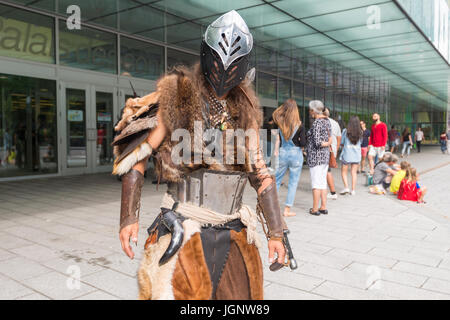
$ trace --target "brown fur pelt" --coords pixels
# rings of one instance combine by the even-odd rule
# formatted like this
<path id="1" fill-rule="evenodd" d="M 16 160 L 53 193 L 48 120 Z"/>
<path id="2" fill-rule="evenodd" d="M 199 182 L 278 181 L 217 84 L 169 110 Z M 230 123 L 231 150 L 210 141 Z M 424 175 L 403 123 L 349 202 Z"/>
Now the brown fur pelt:
<path id="1" fill-rule="evenodd" d="M 203 128 L 205 129 L 202 112 L 206 98 L 209 94 L 208 90 L 209 86 L 202 74 L 200 65 L 199 63 L 190 68 L 184 67 L 176 67 L 172 73 L 164 76 L 157 82 L 157 89 L 160 94 L 158 102 L 161 115 L 161 120 L 169 131 L 167 136 L 158 150 L 161 154 L 162 163 L 159 167 L 161 168 L 163 177 L 169 181 L 178 181 L 184 172 L 194 170 L 205 165 L 184 164 L 181 166 L 174 165 L 171 161 L 171 157 L 172 147 L 179 142 L 170 140 L 171 134 L 174 130 L 180 128 L 187 129 L 191 135 L 191 143 L 194 144 L 194 121 L 199 121 L 203 123 Z M 247 130 L 252 128 L 257 130 L 262 125 L 262 114 L 260 106 L 254 90 L 251 84 L 247 82 L 242 82 L 239 86 L 232 89 L 227 96 L 227 106 L 233 119 L 237 125 L 237 129 Z M 244 169 L 241 164 L 232 166 L 218 163 L 208 165 L 209 168 L 215 170 L 252 171 L 248 163 Z M 235 157 L 238 152 L 235 150 Z"/>
<path id="2" fill-rule="evenodd" d="M 230 231 L 231 235 L 231 241 L 236 243 L 244 260 L 245 265 L 247 270 L 247 274 L 249 279 L 250 292 L 250 296 L 252 300 L 262 300 L 264 292 L 263 287 L 263 272 L 261 259 L 257 247 L 253 244 L 249 244 L 247 241 L 247 236 L 246 229 L 244 229 L 240 232 Z"/>
<path id="3" fill-rule="evenodd" d="M 123 110 L 121 119 L 114 129 L 118 132 L 124 129 L 130 122 L 149 110 L 150 106 L 157 103 L 159 98 L 159 93 L 160 92 L 156 91 L 152 93 L 141 98 L 129 98 L 126 102 L 125 108 Z"/>
<path id="4" fill-rule="evenodd" d="M 195 234 L 199 234 L 201 228 L 199 223 L 187 218 L 183 223 L 184 232 L 183 246 L 168 262 L 161 266 L 159 266 L 159 261 L 170 243 L 171 235 L 169 234 L 162 236 L 156 243 L 148 245 L 146 249 L 137 274 L 139 289 L 139 300 L 171 300 L 175 299 L 174 295 L 174 291 L 172 287 L 172 279 L 177 263 L 179 255 L 182 254 L 184 246 L 186 245 Z M 202 250 L 200 250 L 200 254 L 202 254 Z"/>
<path id="5" fill-rule="evenodd" d="M 212 285 L 208 268 L 204 255 L 199 225 L 190 219 L 183 222 L 186 232 L 182 247 L 175 256 L 160 268 L 157 263 L 170 242 L 170 235 L 163 236 L 155 243 L 149 244 L 146 250 L 138 272 L 139 294 L 139 299 L 144 300 L 156 299 L 173 300 L 200 300 L 219 299 L 227 300 L 242 299 L 263 300 L 263 278 L 262 265 L 258 250 L 254 244 L 248 244 L 247 239 L 246 228 L 238 232 L 230 231 L 231 239 L 230 254 L 225 266 L 215 297 L 212 296 Z"/>

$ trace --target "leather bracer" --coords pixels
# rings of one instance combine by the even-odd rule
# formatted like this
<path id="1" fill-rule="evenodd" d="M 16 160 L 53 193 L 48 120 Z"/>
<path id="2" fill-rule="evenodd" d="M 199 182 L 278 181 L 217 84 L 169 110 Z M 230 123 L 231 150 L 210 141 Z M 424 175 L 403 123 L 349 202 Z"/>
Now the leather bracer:
<path id="1" fill-rule="evenodd" d="M 271 184 L 262 191 L 258 196 L 258 203 L 267 224 L 269 238 L 275 238 L 281 240 L 283 237 L 283 230 L 288 228 L 281 214 L 277 191 L 275 182 L 272 180 Z M 257 187 L 259 183 L 254 175 L 249 175 L 251 186 Z"/>
<path id="2" fill-rule="evenodd" d="M 141 193 L 142 187 L 144 183 L 144 176 L 137 170 L 132 169 L 132 170 L 122 176 L 122 188 L 121 203 L 120 226 L 120 230 L 129 225 L 138 222 L 139 217 L 140 205 Z"/>

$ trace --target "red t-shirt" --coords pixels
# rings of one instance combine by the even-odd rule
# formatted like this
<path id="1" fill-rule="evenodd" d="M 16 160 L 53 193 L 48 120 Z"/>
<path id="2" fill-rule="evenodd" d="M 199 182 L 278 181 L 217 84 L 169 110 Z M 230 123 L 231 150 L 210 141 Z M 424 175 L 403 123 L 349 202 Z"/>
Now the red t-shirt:
<path id="1" fill-rule="evenodd" d="M 418 201 L 421 195 L 421 190 L 417 188 L 417 186 L 416 182 L 412 181 L 408 181 L 407 179 L 403 179 L 401 182 L 397 197 L 400 200 Z"/>
<path id="2" fill-rule="evenodd" d="M 381 122 L 378 124 L 373 124 L 371 128 L 370 145 L 372 145 L 375 147 L 384 147 L 386 144 L 388 136 L 387 131 L 387 127 L 385 123 Z"/>

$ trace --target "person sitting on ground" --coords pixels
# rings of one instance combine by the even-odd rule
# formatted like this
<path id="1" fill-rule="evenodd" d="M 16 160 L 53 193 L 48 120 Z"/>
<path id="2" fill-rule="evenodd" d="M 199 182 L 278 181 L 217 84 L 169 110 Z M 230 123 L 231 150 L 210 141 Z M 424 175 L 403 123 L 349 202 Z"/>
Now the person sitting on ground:
<path id="1" fill-rule="evenodd" d="M 406 176 L 401 182 L 397 197 L 400 200 L 404 200 L 415 201 L 418 203 L 425 203 L 423 199 L 427 192 L 427 187 L 422 187 L 417 183 L 419 176 L 415 168 L 410 167 L 406 172 Z"/>
<path id="2" fill-rule="evenodd" d="M 393 177 L 391 181 L 390 190 L 392 193 L 397 194 L 402 180 L 405 178 L 407 170 L 411 167 L 410 163 L 406 161 L 402 161 L 400 164 L 400 169 Z"/>
<path id="3" fill-rule="evenodd" d="M 386 152 L 383 157 L 381 161 L 377 163 L 374 169 L 373 180 L 374 186 L 371 186 L 369 190 L 371 193 L 382 194 L 386 194 L 386 190 L 390 187 L 392 177 L 395 175 L 398 170 L 395 165 L 398 161 L 398 157 L 389 152 Z"/>

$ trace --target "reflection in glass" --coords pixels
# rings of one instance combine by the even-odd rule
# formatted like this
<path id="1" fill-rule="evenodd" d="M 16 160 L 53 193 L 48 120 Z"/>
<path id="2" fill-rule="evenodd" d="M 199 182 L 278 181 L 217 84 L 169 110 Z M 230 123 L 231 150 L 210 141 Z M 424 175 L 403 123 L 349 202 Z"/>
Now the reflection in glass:
<path id="1" fill-rule="evenodd" d="M 198 51 L 200 50 L 200 46 L 202 34 L 202 27 L 199 23 L 185 22 L 186 20 L 166 13 L 166 35 L 167 43 L 186 48 Z"/>
<path id="2" fill-rule="evenodd" d="M 252 49 L 256 51 L 256 57 L 257 69 L 260 70 L 267 71 L 275 73 L 277 72 L 277 53 L 274 51 L 270 50 L 257 46 L 256 46 Z"/>
<path id="3" fill-rule="evenodd" d="M 119 12 L 120 29 L 127 33 L 160 41 L 164 41 L 164 20 L 165 14 L 160 10 L 158 10 L 149 6 L 143 6 L 138 4 L 138 1 L 127 0 L 126 2 L 127 9 Z M 121 2 L 121 7 L 124 6 Z"/>
<path id="4" fill-rule="evenodd" d="M 27 0 L 14 0 L 14 2 L 17 2 L 22 4 L 28 6 L 36 8 L 43 9 L 49 11 L 54 11 L 55 9 L 55 0 L 41 0 L 37 1 Z M 62 0 L 58 0 L 60 1 Z"/>
<path id="5" fill-rule="evenodd" d="M 113 161 L 113 154 L 111 145 L 113 136 L 113 93 L 96 92 L 96 112 L 97 134 L 96 162 L 97 165 L 102 165 L 111 164 Z"/>
<path id="6" fill-rule="evenodd" d="M 269 74 L 268 74 L 260 72 L 257 73 L 258 77 L 258 94 L 262 97 L 271 99 L 276 100 L 277 98 L 277 79 L 276 77 Z"/>
<path id="7" fill-rule="evenodd" d="M 56 81 L 33 78 L 0 74 L 0 177 L 57 173 L 57 137 L 56 114 Z"/>
<path id="8" fill-rule="evenodd" d="M 190 66 L 200 61 L 198 56 L 179 51 L 168 48 L 167 51 L 167 67 L 169 72 L 173 67 L 177 65 L 181 65 Z"/>
<path id="9" fill-rule="evenodd" d="M 278 103 L 281 104 L 291 97 L 291 80 L 279 78 L 278 85 Z"/>
<path id="10" fill-rule="evenodd" d="M 125 72 L 129 75 L 134 77 L 155 80 L 164 72 L 164 48 L 162 47 L 124 37 L 121 37 L 120 42 L 121 68 L 121 74 Z"/>
<path id="11" fill-rule="evenodd" d="M 64 21 L 60 21 L 59 25 L 60 33 L 59 49 L 60 51 L 59 56 L 61 65 L 84 69 L 116 74 L 117 72 L 117 46 L 116 35 L 86 27 L 84 27 L 80 30 L 68 30 Z"/>
<path id="12" fill-rule="evenodd" d="M 0 56 L 4 56 L 33 61 L 47 63 L 55 63 L 54 48 L 54 23 L 53 19 L 45 16 L 6 6 L 0 5 Z"/>
<path id="13" fill-rule="evenodd" d="M 86 150 L 86 96 L 84 90 L 70 89 L 66 89 L 67 126 L 67 167 L 86 167 L 87 163 Z"/>

